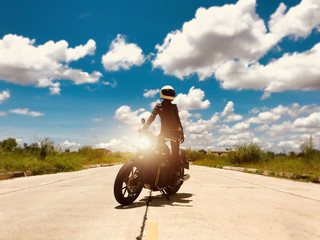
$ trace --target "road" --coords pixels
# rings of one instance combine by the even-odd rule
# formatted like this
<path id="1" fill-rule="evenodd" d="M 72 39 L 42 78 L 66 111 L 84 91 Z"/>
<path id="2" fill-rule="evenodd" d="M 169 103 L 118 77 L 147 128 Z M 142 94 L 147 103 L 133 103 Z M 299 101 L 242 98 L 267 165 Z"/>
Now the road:
<path id="1" fill-rule="evenodd" d="M 177 195 L 171 197 L 170 201 L 166 200 L 159 192 L 153 192 L 151 196 L 149 191 L 144 190 L 134 204 L 127 207 L 119 206 L 113 196 L 113 183 L 120 166 L 91 169 L 77 172 L 38 176 L 0 181 L 0 239 L 13 240 L 30 239 L 34 240 L 75 239 L 79 240 L 84 239 L 135 239 L 141 235 L 145 239 L 151 239 L 152 234 L 160 239 L 225 239 L 320 239 L 320 184 L 305 183 L 239 172 L 195 166 L 191 166 L 190 173 L 191 179 L 184 184 Z"/>

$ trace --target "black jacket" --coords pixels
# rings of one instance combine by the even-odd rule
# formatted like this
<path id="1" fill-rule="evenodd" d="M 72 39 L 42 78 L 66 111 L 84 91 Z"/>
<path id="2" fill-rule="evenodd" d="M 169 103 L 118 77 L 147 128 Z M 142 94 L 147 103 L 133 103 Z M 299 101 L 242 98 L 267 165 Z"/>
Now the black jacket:
<path id="1" fill-rule="evenodd" d="M 160 103 L 157 104 L 152 112 L 151 116 L 149 117 L 146 124 L 147 129 L 150 125 L 155 119 L 157 115 L 159 115 L 161 120 L 161 133 L 159 134 L 166 136 L 179 137 L 183 134 L 183 130 L 182 126 L 178 112 L 178 109 L 176 104 L 172 104 L 171 101 L 170 101 L 165 100 Z M 179 126 L 182 129 L 178 130 Z"/>

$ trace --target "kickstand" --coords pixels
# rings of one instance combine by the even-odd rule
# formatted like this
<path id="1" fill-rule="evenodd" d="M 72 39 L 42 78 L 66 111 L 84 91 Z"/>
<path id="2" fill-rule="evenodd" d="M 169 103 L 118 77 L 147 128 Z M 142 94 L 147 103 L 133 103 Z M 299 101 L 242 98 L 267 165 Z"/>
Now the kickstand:
<path id="1" fill-rule="evenodd" d="M 170 201 L 170 198 L 169 197 L 164 190 L 159 191 L 165 196 L 168 201 Z"/>

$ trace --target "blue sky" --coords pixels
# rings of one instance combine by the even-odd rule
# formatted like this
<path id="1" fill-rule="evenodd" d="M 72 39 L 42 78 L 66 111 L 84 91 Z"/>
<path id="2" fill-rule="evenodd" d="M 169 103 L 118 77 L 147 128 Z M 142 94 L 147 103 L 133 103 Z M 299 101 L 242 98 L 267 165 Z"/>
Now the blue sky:
<path id="1" fill-rule="evenodd" d="M 320 148 L 320 108 L 319 104 L 320 74 L 320 4 L 318 0 L 263 1 L 259 0 L 221 1 L 99 1 L 30 1 L 2 0 L 0 4 L 0 140 L 13 136 L 21 143 L 37 142 L 47 136 L 64 148 L 74 149 L 86 145 L 114 150 L 131 150 L 141 117 L 148 117 L 154 104 L 159 98 L 158 90 L 165 85 L 172 85 L 180 95 L 176 98 L 186 137 L 185 147 L 210 149 L 232 147 L 238 144 L 255 142 L 266 150 L 283 151 L 299 151 L 301 144 L 312 136 L 316 148 Z M 159 131 L 159 124 L 157 120 L 154 131 Z"/>

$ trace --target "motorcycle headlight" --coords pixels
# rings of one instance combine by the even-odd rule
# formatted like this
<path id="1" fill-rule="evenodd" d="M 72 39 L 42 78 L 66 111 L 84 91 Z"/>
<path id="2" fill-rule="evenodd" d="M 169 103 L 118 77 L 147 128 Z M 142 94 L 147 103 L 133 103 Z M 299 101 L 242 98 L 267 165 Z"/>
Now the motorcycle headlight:
<path id="1" fill-rule="evenodd" d="M 145 149 L 143 150 L 150 148 L 152 145 L 152 143 L 150 139 L 146 136 L 141 136 L 139 139 L 138 147 L 141 149 Z"/>

